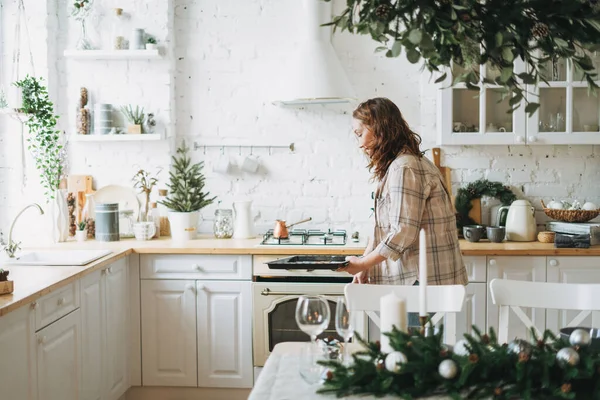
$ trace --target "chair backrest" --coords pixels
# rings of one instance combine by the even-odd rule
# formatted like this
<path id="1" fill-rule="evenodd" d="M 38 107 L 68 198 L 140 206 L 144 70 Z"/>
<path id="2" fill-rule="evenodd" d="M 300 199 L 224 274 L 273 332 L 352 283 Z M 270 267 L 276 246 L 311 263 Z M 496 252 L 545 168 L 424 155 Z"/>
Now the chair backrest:
<path id="1" fill-rule="evenodd" d="M 353 312 L 364 312 L 379 327 L 379 317 L 374 313 L 380 311 L 380 298 L 392 292 L 406 300 L 407 312 L 419 312 L 419 286 L 348 284 L 344 290 L 348 308 Z M 435 313 L 430 320 L 434 325 L 440 322 L 446 316 L 444 327 L 445 343 L 452 344 L 456 343 L 456 314 L 462 310 L 465 296 L 465 287 L 461 285 L 447 285 L 433 286 L 429 285 L 427 289 L 427 304 L 428 312 Z"/>
<path id="2" fill-rule="evenodd" d="M 512 310 L 528 329 L 533 327 L 538 335 L 542 335 L 540 331 L 526 314 L 521 307 L 581 311 L 566 326 L 578 326 L 594 311 L 600 311 L 600 284 L 575 284 L 519 281 L 502 279 L 493 279 L 490 283 L 490 292 L 493 303 L 500 307 L 499 318 L 498 339 L 500 343 L 508 342 L 509 316 L 509 311 Z"/>

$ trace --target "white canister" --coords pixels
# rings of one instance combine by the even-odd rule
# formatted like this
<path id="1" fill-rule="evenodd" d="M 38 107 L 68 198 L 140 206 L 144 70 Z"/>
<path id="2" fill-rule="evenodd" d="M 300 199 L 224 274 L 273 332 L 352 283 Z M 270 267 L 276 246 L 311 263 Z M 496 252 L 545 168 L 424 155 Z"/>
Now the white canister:
<path id="1" fill-rule="evenodd" d="M 94 134 L 108 134 L 113 127 L 112 108 L 112 104 L 107 104 L 99 103 L 94 105 Z"/>
<path id="2" fill-rule="evenodd" d="M 199 220 L 199 211 L 189 212 L 181 212 L 169 211 L 169 220 L 171 235 L 173 241 L 181 241 L 192 240 L 196 238 L 197 227 Z"/>
<path id="3" fill-rule="evenodd" d="M 132 50 L 145 49 L 144 37 L 145 35 L 144 29 L 138 28 L 134 28 L 131 32 L 129 44 L 129 49 Z"/>

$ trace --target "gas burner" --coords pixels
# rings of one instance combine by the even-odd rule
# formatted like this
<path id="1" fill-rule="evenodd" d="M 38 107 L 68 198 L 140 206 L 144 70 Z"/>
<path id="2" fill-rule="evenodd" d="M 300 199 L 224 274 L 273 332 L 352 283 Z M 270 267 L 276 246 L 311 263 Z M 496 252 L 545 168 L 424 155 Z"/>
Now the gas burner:
<path id="1" fill-rule="evenodd" d="M 325 231 L 319 230 L 294 229 L 289 232 L 289 237 L 284 239 L 273 237 L 273 230 L 269 230 L 263 235 L 263 239 L 261 245 L 333 245 L 346 245 L 346 230 L 329 230 Z"/>

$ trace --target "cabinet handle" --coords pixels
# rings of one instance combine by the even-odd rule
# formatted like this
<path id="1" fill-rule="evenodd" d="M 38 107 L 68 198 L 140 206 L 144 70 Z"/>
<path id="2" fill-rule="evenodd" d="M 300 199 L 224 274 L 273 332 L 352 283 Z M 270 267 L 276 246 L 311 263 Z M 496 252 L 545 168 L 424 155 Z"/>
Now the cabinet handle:
<path id="1" fill-rule="evenodd" d="M 195 288 L 193 284 L 189 284 L 185 286 L 185 290 L 187 291 L 191 291 L 191 292 L 195 293 Z"/>
<path id="2" fill-rule="evenodd" d="M 38 306 L 37 302 L 32 302 L 31 305 L 31 309 L 36 310 Z"/>
<path id="3" fill-rule="evenodd" d="M 522 136 L 516 136 L 516 142 L 519 143 L 524 143 L 525 141 L 524 137 Z"/>
<path id="4" fill-rule="evenodd" d="M 198 290 L 202 290 L 202 291 L 206 290 L 206 289 L 205 285 L 201 284 L 198 284 L 197 287 Z"/>
<path id="5" fill-rule="evenodd" d="M 536 142 L 537 142 L 538 138 L 535 136 L 531 136 L 529 139 L 529 141 L 533 143 Z"/>
<path id="6" fill-rule="evenodd" d="M 193 268 L 198 271 L 201 271 L 202 269 L 202 267 L 198 264 L 193 264 Z"/>
<path id="7" fill-rule="evenodd" d="M 108 267 L 106 270 L 108 274 L 112 274 L 112 267 Z"/>
<path id="8" fill-rule="evenodd" d="M 58 306 L 62 306 L 65 302 L 65 298 L 63 297 L 62 297 L 58 299 L 57 304 Z"/>
<path id="9" fill-rule="evenodd" d="M 106 269 L 102 269 L 104 270 L 101 270 L 101 275 L 106 275 L 107 274 L 107 270 Z"/>
<path id="10" fill-rule="evenodd" d="M 40 344 L 44 344 L 46 341 L 46 336 L 43 336 L 38 338 L 38 343 Z"/>
<path id="11" fill-rule="evenodd" d="M 495 266 L 496 264 L 496 260 L 494 259 L 490 259 L 489 264 L 491 266 Z"/>
<path id="12" fill-rule="evenodd" d="M 557 266 L 558 265 L 558 261 L 556 259 L 552 259 L 549 261 L 549 265 L 553 267 Z"/>

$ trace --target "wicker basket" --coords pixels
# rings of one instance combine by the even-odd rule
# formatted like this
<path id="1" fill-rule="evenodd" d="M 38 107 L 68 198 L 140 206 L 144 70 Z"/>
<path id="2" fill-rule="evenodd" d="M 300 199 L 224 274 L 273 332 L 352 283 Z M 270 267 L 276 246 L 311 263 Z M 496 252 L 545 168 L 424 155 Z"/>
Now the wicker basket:
<path id="1" fill-rule="evenodd" d="M 546 243 L 554 243 L 555 236 L 555 232 L 549 231 L 542 231 L 538 233 L 537 237 L 539 242 Z"/>
<path id="2" fill-rule="evenodd" d="M 543 200 L 540 200 L 544 211 L 547 216 L 553 219 L 564 222 L 586 222 L 596 217 L 600 214 L 600 209 L 592 210 L 575 210 L 553 209 L 546 208 L 546 206 Z"/>

